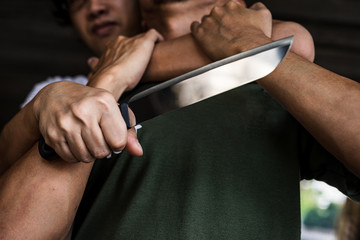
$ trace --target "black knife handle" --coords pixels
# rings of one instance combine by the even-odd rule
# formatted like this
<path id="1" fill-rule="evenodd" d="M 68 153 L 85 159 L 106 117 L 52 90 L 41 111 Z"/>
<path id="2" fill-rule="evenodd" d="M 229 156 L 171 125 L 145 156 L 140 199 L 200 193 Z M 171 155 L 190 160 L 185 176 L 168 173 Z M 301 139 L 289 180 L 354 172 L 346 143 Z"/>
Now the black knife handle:
<path id="1" fill-rule="evenodd" d="M 47 160 L 51 160 L 58 155 L 57 154 L 55 151 L 55 150 L 45 143 L 45 139 L 41 135 L 38 146 L 39 152 L 42 158 L 46 159 Z"/>
<path id="2" fill-rule="evenodd" d="M 119 105 L 120 111 L 125 122 L 128 130 L 129 129 L 131 128 L 130 118 L 128 105 L 127 103 L 123 103 Z"/>
<path id="3" fill-rule="evenodd" d="M 53 158 L 58 156 L 54 149 L 45 143 L 45 139 L 41 135 L 38 146 L 39 152 L 42 157 L 47 160 L 52 160 Z M 124 103 L 119 105 L 120 111 L 128 129 L 130 129 L 131 128 L 129 111 L 128 108 L 128 104 L 126 103 Z"/>

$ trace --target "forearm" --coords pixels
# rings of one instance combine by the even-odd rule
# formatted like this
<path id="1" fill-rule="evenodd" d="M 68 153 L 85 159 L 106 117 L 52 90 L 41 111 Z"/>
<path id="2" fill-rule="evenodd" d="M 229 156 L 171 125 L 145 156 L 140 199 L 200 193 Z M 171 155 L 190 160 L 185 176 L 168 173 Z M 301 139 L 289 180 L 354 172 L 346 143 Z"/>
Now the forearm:
<path id="1" fill-rule="evenodd" d="M 258 81 L 261 85 L 289 111 L 320 143 L 340 160 L 351 170 L 360 177 L 360 104 L 360 85 L 356 82 L 338 75 L 309 62 L 293 53 L 289 53 L 287 57 L 275 71 L 267 77 Z"/>
<path id="2" fill-rule="evenodd" d="M 189 34 L 180 37 L 175 39 L 162 42 L 158 43 L 155 47 L 151 60 L 143 77 L 142 81 L 164 81 L 179 75 L 195 69 L 210 63 L 210 60 L 198 46 L 193 37 Z"/>
<path id="3" fill-rule="evenodd" d="M 60 160 L 46 161 L 39 156 L 36 145 L 35 145 L 8 170 L 0 179 L 0 226 L 2 239 L 35 239 L 63 239 L 69 231 L 73 221 L 91 170 L 93 164 L 86 164 L 80 163 L 74 164 L 70 164 Z"/>
<path id="4" fill-rule="evenodd" d="M 33 145 L 39 138 L 40 134 L 38 124 L 38 122 L 33 113 L 33 101 L 28 104 L 11 119 L 4 128 L 1 133 L 0 138 L 0 152 L 1 156 L 0 167 L 0 175 L 3 173 Z"/>
<path id="5" fill-rule="evenodd" d="M 151 60 L 143 77 L 142 81 L 165 81 L 174 77 L 185 73 L 210 63 L 211 61 L 209 58 L 199 46 L 191 34 L 188 34 L 181 37 L 158 43 L 155 47 Z M 314 58 L 314 46 L 312 38 L 309 32 L 299 24 L 292 22 L 285 22 L 274 19 L 273 24 L 272 38 L 276 40 L 293 35 L 296 36 L 291 50 L 312 62 Z"/>

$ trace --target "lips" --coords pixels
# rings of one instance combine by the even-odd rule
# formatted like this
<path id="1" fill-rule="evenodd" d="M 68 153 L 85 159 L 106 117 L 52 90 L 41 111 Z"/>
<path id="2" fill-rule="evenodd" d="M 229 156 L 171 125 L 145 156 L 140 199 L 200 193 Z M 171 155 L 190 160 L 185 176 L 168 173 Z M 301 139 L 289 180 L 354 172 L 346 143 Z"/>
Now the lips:
<path id="1" fill-rule="evenodd" d="M 101 37 L 103 37 L 107 36 L 111 34 L 113 30 L 116 26 L 117 25 L 116 22 L 108 21 L 106 22 L 102 22 L 94 25 L 91 30 L 93 33 Z"/>

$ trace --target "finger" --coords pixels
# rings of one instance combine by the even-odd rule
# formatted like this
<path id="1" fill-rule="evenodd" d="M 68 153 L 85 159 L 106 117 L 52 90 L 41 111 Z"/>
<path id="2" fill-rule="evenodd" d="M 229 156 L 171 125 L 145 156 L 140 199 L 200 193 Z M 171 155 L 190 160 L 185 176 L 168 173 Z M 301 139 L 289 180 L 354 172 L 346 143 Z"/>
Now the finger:
<path id="1" fill-rule="evenodd" d="M 99 61 L 99 58 L 95 57 L 90 57 L 87 62 L 89 67 L 90 67 L 91 71 L 94 71 Z"/>
<path id="2" fill-rule="evenodd" d="M 72 163 L 76 163 L 80 161 L 74 156 L 70 150 L 68 145 L 66 141 L 59 143 L 55 146 L 54 147 L 55 152 L 59 155 L 60 158 L 67 162 Z"/>
<path id="3" fill-rule="evenodd" d="M 145 37 L 153 41 L 153 42 L 164 41 L 164 39 L 162 35 L 157 31 L 154 29 L 150 29 L 145 33 Z"/>
<path id="4" fill-rule="evenodd" d="M 106 142 L 102 132 L 97 121 L 94 121 L 91 125 L 89 124 L 87 128 L 82 129 L 82 133 L 81 135 L 83 140 L 86 147 L 90 153 L 94 158 L 99 159 L 106 157 L 111 151 L 107 143 Z"/>
<path id="5" fill-rule="evenodd" d="M 75 163 L 79 161 L 76 158 L 71 152 L 63 135 L 59 134 L 55 129 L 49 128 L 48 131 L 43 132 L 42 134 L 47 145 L 54 149 L 54 150 L 60 158 L 67 162 L 71 163 Z"/>
<path id="6" fill-rule="evenodd" d="M 110 149 L 117 152 L 122 150 L 125 148 L 127 140 L 127 128 L 125 123 L 122 117 L 118 107 L 116 103 L 115 102 L 113 107 L 112 105 L 112 108 L 109 113 L 105 113 L 102 117 L 100 121 L 100 127 L 102 131 L 105 140 Z"/>
<path id="7" fill-rule="evenodd" d="M 261 29 L 266 36 L 270 38 L 271 38 L 272 28 L 272 17 L 271 13 L 263 3 L 257 2 L 250 7 L 250 9 L 256 11 L 257 15 L 257 19 L 262 23 L 258 26 L 261 26 Z"/>
<path id="8" fill-rule="evenodd" d="M 74 134 L 76 135 L 71 135 L 66 137 L 66 139 L 68 143 L 69 148 L 72 154 L 79 162 L 83 162 L 88 163 L 94 161 L 96 158 L 92 155 L 91 155 L 86 146 L 81 135 L 79 134 Z"/>
<path id="9" fill-rule="evenodd" d="M 241 5 L 241 6 L 246 8 L 246 4 L 244 0 L 234 0 Z"/>
<path id="10" fill-rule="evenodd" d="M 210 16 L 214 18 L 216 19 L 214 20 L 220 21 L 221 21 L 221 20 L 224 16 L 226 14 L 224 10 L 224 7 L 216 6 L 211 10 Z"/>
<path id="11" fill-rule="evenodd" d="M 138 140 L 136 131 L 134 127 L 128 130 L 127 138 L 127 144 L 124 150 L 130 154 L 134 156 L 142 156 L 143 154 L 143 150 Z"/>
<path id="12" fill-rule="evenodd" d="M 243 6 L 238 2 L 240 1 L 235 0 L 231 0 L 227 2 L 224 6 L 227 10 L 228 9 L 232 10 L 236 9 L 240 6 Z"/>
<path id="13" fill-rule="evenodd" d="M 192 34 L 194 34 L 198 32 L 198 27 L 199 29 L 200 23 L 198 21 L 194 21 L 193 23 L 192 21 L 191 28 L 190 26 Z"/>

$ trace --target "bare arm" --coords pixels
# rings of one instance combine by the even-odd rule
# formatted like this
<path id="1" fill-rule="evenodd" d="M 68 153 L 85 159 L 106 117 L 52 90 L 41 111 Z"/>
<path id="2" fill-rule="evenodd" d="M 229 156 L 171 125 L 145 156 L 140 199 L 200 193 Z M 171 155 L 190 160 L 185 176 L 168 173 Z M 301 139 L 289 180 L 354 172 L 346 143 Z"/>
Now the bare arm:
<path id="1" fill-rule="evenodd" d="M 196 41 L 191 34 L 188 34 L 177 38 L 158 43 L 155 47 L 151 60 L 142 80 L 143 82 L 152 81 L 164 81 L 208 64 L 212 61 L 205 53 L 201 47 Z M 313 40 L 311 35 L 304 27 L 297 23 L 277 20 L 273 20 L 269 34 L 273 40 L 277 40 L 283 38 L 293 35 L 294 37 L 294 41 L 291 50 L 295 53 L 310 61 L 314 61 L 315 52 Z"/>
<path id="2" fill-rule="evenodd" d="M 285 60 L 272 74 L 258 82 L 275 98 L 285 106 L 288 110 L 325 148 L 345 164 L 349 170 L 360 177 L 360 94 L 360 86 L 357 82 L 334 73 L 307 61 L 295 54 L 289 53 Z"/>
<path id="3" fill-rule="evenodd" d="M 92 163 L 87 164 L 83 163 L 74 164 L 68 163 L 62 160 L 47 161 L 41 158 L 38 153 L 36 144 L 12 166 L 0 179 L 0 230 L 1 234 L 0 239 L 62 239 L 66 237 L 70 229 L 84 190 L 92 167 Z"/>
<path id="4" fill-rule="evenodd" d="M 40 137 L 40 133 L 37 120 L 33 112 L 32 106 L 29 104 L 16 114 L 11 121 L 6 124 L 0 135 L 0 152 L 1 156 L 0 163 L 0 176 L 18 159 L 28 151 L 32 146 Z"/>
<path id="5" fill-rule="evenodd" d="M 158 43 L 155 48 L 154 52 L 148 67 L 144 75 L 143 81 L 164 81 L 179 75 L 195 69 L 205 65 L 211 62 L 211 61 L 198 45 L 190 34 L 178 38 Z"/>
<path id="6" fill-rule="evenodd" d="M 274 72 L 258 82 L 275 98 L 288 109 L 319 142 L 358 176 L 360 176 L 360 104 L 360 85 L 356 82 L 331 72 L 316 65 L 295 54 L 290 52 L 284 60 Z M 257 4 L 250 9 L 242 8 L 233 1 L 216 13 L 214 11 L 210 17 L 216 21 L 205 21 L 200 24 L 196 22 L 192 27 L 195 38 L 203 44 L 205 50 L 211 58 L 216 59 L 223 57 L 223 53 L 243 51 L 267 42 L 272 41 L 264 33 L 262 21 L 271 21 L 271 16 L 265 6 Z M 234 19 L 242 23 L 241 31 L 229 26 L 233 23 Z M 228 13 L 228 17 L 219 21 L 221 11 Z M 215 45 L 209 44 L 216 38 L 219 44 Z M 255 19 L 263 19 L 259 22 L 250 21 Z M 217 33 L 212 29 L 218 29 Z"/>
<path id="7" fill-rule="evenodd" d="M 52 147 L 66 160 L 70 162 L 79 161 L 89 162 L 95 158 L 101 158 L 109 154 L 111 150 L 117 151 L 122 150 L 125 140 L 123 135 L 125 127 L 124 123 L 117 128 L 122 119 L 118 110 L 116 101 L 124 91 L 131 89 L 138 83 L 145 70 L 153 51 L 155 42 L 163 38 L 155 31 L 151 30 L 132 38 L 119 37 L 110 44 L 108 50 L 100 59 L 99 64 L 95 64 L 93 73 L 89 76 L 89 82 L 87 87 L 70 82 L 60 82 L 51 84 L 46 87 L 5 126 L 0 135 L 0 153 L 2 157 L 0 164 L 0 175 L 4 171 L 30 148 L 39 138 L 41 133 Z M 76 131 L 82 131 L 83 144 L 78 141 L 71 145 L 73 149 L 69 149 L 64 142 L 72 143 Z M 90 154 L 84 150 L 84 143 L 91 152 Z M 89 128 L 91 132 L 87 136 L 85 128 Z M 102 128 L 95 133 L 96 125 Z M 107 149 L 107 144 L 113 149 Z"/>
<path id="8" fill-rule="evenodd" d="M 70 229 L 87 182 L 93 163 L 70 163 L 59 158 L 52 161 L 47 161 L 41 158 L 38 152 L 36 140 L 40 134 L 38 118 L 42 119 L 48 109 L 70 112 L 58 126 L 74 126 L 81 125 L 91 117 L 89 123 L 95 123 L 95 127 L 86 123 L 83 131 L 90 131 L 98 129 L 100 124 L 104 137 L 108 143 L 104 127 L 108 126 L 111 130 L 108 134 L 114 134 L 114 125 L 123 122 L 114 96 L 121 93 L 134 82 L 138 82 L 145 69 L 152 52 L 153 45 L 159 35 L 155 32 L 151 31 L 134 44 L 130 41 L 128 47 L 121 48 L 125 51 L 126 59 L 122 58 L 123 53 L 119 55 L 110 54 L 101 59 L 90 84 L 104 89 L 93 88 L 69 82 L 58 83 L 58 89 L 55 84 L 42 91 L 43 95 L 32 101 L 29 106 L 21 111 L 17 118 L 10 123 L 4 133 L 10 135 L 19 128 L 19 134 L 9 139 L 3 139 L 10 147 L 18 141 L 23 142 L 26 147 L 22 148 L 23 154 L 6 154 L 13 149 L 2 149 L 7 156 L 14 156 L 1 166 L 6 166 L 0 176 L 0 239 L 61 239 L 65 238 Z M 121 140 L 121 147 L 133 155 L 142 155 L 142 150 L 137 141 L 136 134 L 132 128 L 128 133 L 126 129 L 120 129 L 119 134 L 123 133 L 121 139 L 125 138 L 125 142 Z M 119 89 L 113 89 L 113 79 L 120 75 L 123 79 L 123 86 Z M 31 110 L 31 105 L 36 105 L 43 111 L 35 118 L 37 110 Z M 54 119 L 55 123 L 59 123 L 56 117 L 49 120 L 45 116 L 44 124 L 39 124 L 46 126 Z M 147 55 L 139 46 L 150 44 Z M 130 71 L 126 68 L 130 61 L 137 66 Z M 31 133 L 33 128 L 36 133 L 36 137 L 30 137 L 22 133 Z M 80 107 L 85 102 L 90 102 L 90 108 L 84 109 Z M 89 114 L 88 110 L 93 111 L 104 111 L 100 114 Z M 45 109 L 38 106 L 49 104 L 52 107 Z M 101 107 L 93 104 L 98 99 Z M 81 153 L 81 143 L 79 148 L 74 148 Z M 51 103 L 59 102 L 63 102 L 54 106 Z M 110 98 L 110 105 L 105 104 Z M 88 143 L 84 136 L 83 143 Z M 71 137 L 74 131 L 69 131 Z M 115 133 L 115 140 L 119 137 Z M 24 124 L 30 119 L 29 124 Z M 51 101 L 53 97 L 57 101 Z M 49 117 L 55 115 L 50 113 Z M 65 106 L 70 106 L 68 110 Z M 140 56 L 139 51 L 143 52 Z M 103 77 L 105 81 L 101 81 Z"/>

